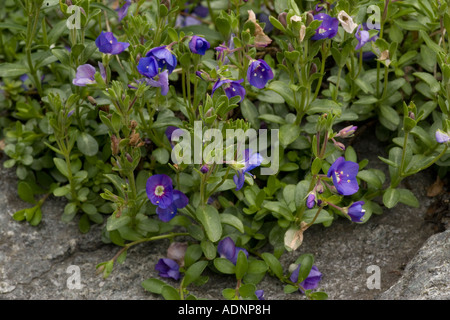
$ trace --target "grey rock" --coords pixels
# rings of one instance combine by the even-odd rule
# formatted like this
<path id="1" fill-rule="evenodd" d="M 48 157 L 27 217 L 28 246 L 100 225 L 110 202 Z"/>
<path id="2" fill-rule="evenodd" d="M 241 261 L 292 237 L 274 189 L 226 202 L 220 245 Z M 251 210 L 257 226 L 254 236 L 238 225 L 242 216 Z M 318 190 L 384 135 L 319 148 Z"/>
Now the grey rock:
<path id="1" fill-rule="evenodd" d="M 387 300 L 450 300 L 450 229 L 430 237 L 412 260 L 408 263 L 400 280 L 380 296 L 380 299 Z"/>

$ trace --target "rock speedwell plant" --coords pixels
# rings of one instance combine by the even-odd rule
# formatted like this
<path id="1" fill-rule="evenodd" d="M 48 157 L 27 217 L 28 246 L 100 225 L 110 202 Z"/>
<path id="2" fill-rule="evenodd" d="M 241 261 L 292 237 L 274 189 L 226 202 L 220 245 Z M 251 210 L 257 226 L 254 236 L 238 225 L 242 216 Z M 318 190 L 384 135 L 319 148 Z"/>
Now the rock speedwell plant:
<path id="1" fill-rule="evenodd" d="M 1 148 L 8 158 L 2 164 L 17 171 L 19 196 L 31 206 L 15 213 L 12 218 L 37 226 L 46 214 L 40 209 L 49 196 L 66 198 L 62 221 L 77 219 L 80 231 L 86 233 L 92 224 L 103 225 L 102 241 L 119 246 L 116 254 L 96 267 L 107 278 L 116 263 L 123 263 L 129 248 L 144 242 L 171 239 L 168 251 L 153 268 L 160 276 L 143 281 L 143 288 L 166 299 L 196 299 L 189 288 L 208 282 L 208 272 L 227 274 L 236 279 L 236 287 L 222 290 L 225 299 L 270 299 L 258 286 L 266 275 L 276 277 L 283 283 L 286 294 L 295 292 L 311 299 L 326 299 L 326 293 L 319 291 L 321 278 L 334 276 L 322 273 L 312 254 L 301 254 L 286 271 L 279 260 L 283 253 L 297 251 L 312 224 L 330 226 L 339 216 L 360 224 L 400 203 L 418 207 L 418 199 L 401 182 L 406 178 L 432 166 L 442 178 L 449 167 L 450 106 L 450 14 L 449 1 L 364 1 L 342 0 L 336 2 L 280 0 L 271 2 L 230 0 L 204 1 L 4 0 L 0 6 L 0 71 L 2 95 L 0 99 Z M 373 137 L 386 142 L 388 158 L 378 156 L 386 165 L 390 176 L 371 166 L 367 159 L 359 159 L 349 140 L 363 130 L 373 130 Z"/>

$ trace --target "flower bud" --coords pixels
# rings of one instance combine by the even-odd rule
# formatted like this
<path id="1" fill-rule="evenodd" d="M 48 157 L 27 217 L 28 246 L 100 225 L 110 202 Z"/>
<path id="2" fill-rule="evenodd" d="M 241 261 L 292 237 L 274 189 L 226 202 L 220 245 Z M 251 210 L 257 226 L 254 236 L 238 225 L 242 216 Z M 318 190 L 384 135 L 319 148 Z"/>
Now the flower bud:
<path id="1" fill-rule="evenodd" d="M 278 19 L 283 26 L 286 27 L 287 27 L 287 12 L 283 12 L 279 14 Z"/>
<path id="2" fill-rule="evenodd" d="M 200 170 L 201 172 L 205 174 L 206 173 L 209 171 L 209 168 L 207 164 L 206 164 L 202 166 Z"/>
<path id="3" fill-rule="evenodd" d="M 111 145 L 112 155 L 117 155 L 119 152 L 119 142 L 120 142 L 118 138 L 114 135 L 112 135 L 111 138 Z"/>
<path id="4" fill-rule="evenodd" d="M 97 101 L 91 96 L 88 96 L 87 98 L 90 103 L 95 106 L 97 105 Z"/>
<path id="5" fill-rule="evenodd" d="M 133 159 L 129 153 L 127 153 L 126 156 L 127 160 L 131 163 L 133 162 Z"/>

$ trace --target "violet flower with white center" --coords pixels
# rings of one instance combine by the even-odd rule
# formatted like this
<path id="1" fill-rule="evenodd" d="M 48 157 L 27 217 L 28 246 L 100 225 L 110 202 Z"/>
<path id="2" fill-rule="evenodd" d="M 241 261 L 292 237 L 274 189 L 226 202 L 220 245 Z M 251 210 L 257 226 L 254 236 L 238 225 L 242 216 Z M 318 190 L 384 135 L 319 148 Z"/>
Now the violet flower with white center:
<path id="1" fill-rule="evenodd" d="M 261 59 L 257 60 L 253 60 L 249 66 L 247 70 L 247 79 L 251 85 L 259 89 L 263 89 L 269 80 L 273 79 L 274 75 L 271 68 L 269 66 L 264 60 Z"/>
<path id="2" fill-rule="evenodd" d="M 339 20 L 324 13 L 320 13 L 316 15 L 314 15 L 314 20 L 322 20 L 322 23 L 316 31 L 316 33 L 312 38 L 311 36 L 311 40 L 315 40 L 330 39 L 337 35 L 339 24 Z"/>

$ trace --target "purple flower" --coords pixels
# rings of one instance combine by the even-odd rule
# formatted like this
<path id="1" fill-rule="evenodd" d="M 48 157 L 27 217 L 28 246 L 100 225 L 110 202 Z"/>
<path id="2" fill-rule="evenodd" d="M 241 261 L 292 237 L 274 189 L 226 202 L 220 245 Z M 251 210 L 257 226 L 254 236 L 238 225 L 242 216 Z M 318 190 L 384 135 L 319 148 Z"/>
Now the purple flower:
<path id="1" fill-rule="evenodd" d="M 435 137 L 437 142 L 440 143 L 449 143 L 450 141 L 450 135 L 447 133 L 439 129 L 436 132 Z"/>
<path id="2" fill-rule="evenodd" d="M 246 92 L 245 88 L 240 84 L 244 81 L 243 79 L 236 81 L 228 79 L 220 79 L 218 80 L 217 80 L 212 89 L 212 95 L 214 95 L 214 93 L 218 88 L 223 86 L 224 91 L 227 97 L 230 99 L 235 96 L 240 96 L 241 98 L 240 102 L 245 98 Z"/>
<path id="3" fill-rule="evenodd" d="M 306 203 L 307 207 L 310 209 L 311 209 L 315 206 L 316 202 L 316 196 L 314 192 L 310 192 L 307 198 Z"/>
<path id="4" fill-rule="evenodd" d="M 236 191 L 240 190 L 243 186 L 245 181 L 245 174 L 261 164 L 264 159 L 259 153 L 252 153 L 252 150 L 248 149 L 247 148 L 244 152 L 244 161 L 241 165 L 241 167 L 237 170 L 237 174 L 233 177 L 233 181 L 235 182 L 236 186 Z"/>
<path id="5" fill-rule="evenodd" d="M 308 290 L 317 288 L 318 285 L 322 278 L 322 274 L 315 265 L 313 265 L 309 274 L 306 279 L 301 282 L 300 285 L 304 288 L 302 289 Z M 299 282 L 298 281 L 298 277 L 301 265 L 299 264 L 297 268 L 293 271 L 290 277 L 290 280 L 295 283 Z M 301 289 L 298 289 L 303 293 L 305 292 Z"/>
<path id="6" fill-rule="evenodd" d="M 259 89 L 265 88 L 266 83 L 274 77 L 273 73 L 271 69 L 267 63 L 264 60 L 260 59 L 258 60 L 253 60 L 249 67 L 247 71 L 247 79 L 251 85 Z"/>
<path id="7" fill-rule="evenodd" d="M 153 57 L 157 60 L 158 68 L 161 70 L 167 69 L 170 75 L 172 73 L 175 68 L 177 64 L 177 60 L 175 55 L 166 47 L 168 46 L 161 46 L 151 49 L 146 55 L 146 57 Z"/>
<path id="8" fill-rule="evenodd" d="M 204 165 L 200 168 L 201 173 L 202 172 L 203 173 L 207 173 L 209 170 L 209 168 L 207 164 L 206 164 Z"/>
<path id="9" fill-rule="evenodd" d="M 144 78 L 147 83 L 147 84 L 153 87 L 159 87 L 161 90 L 161 95 L 166 96 L 169 90 L 169 80 L 168 78 L 169 74 L 169 70 L 165 70 L 161 72 L 156 76 L 152 78 Z"/>
<path id="10" fill-rule="evenodd" d="M 171 205 L 165 209 L 160 207 L 157 208 L 156 211 L 160 220 L 164 222 L 167 222 L 171 220 L 176 215 L 177 211 L 177 209 L 179 209 L 183 208 L 188 204 L 189 200 L 186 195 L 182 192 L 178 190 L 173 190 L 173 201 Z"/>
<path id="11" fill-rule="evenodd" d="M 172 180 L 170 177 L 164 174 L 152 175 L 147 181 L 146 186 L 146 192 L 151 203 L 158 206 L 156 212 L 161 220 L 165 222 L 169 221 L 177 214 L 177 209 L 184 208 L 188 204 L 189 200 L 185 194 L 179 190 L 173 189 Z"/>
<path id="12" fill-rule="evenodd" d="M 357 126 L 350 125 L 340 130 L 336 136 L 337 137 L 346 138 L 352 136 L 357 129 Z"/>
<path id="13" fill-rule="evenodd" d="M 77 86 L 85 86 L 88 84 L 95 84 L 96 82 L 94 76 L 96 72 L 96 70 L 92 65 L 88 64 L 84 64 L 77 67 L 76 77 L 73 80 L 73 84 Z"/>
<path id="14" fill-rule="evenodd" d="M 362 222 L 362 220 L 361 220 L 365 213 L 365 210 L 361 207 L 363 206 L 365 202 L 363 201 L 358 201 L 356 202 L 355 202 L 347 209 L 347 213 L 353 222 Z"/>
<path id="15" fill-rule="evenodd" d="M 217 249 L 218 253 L 221 258 L 225 258 L 232 262 L 232 263 L 236 265 L 237 260 L 239 252 L 239 251 L 243 251 L 248 258 L 249 253 L 245 249 L 238 247 L 236 247 L 234 241 L 229 237 L 227 237 L 220 241 L 219 241 Z"/>
<path id="16" fill-rule="evenodd" d="M 360 49 L 368 42 L 369 42 L 370 36 L 369 32 L 366 30 L 361 30 L 363 26 L 359 25 L 355 34 L 355 36 L 358 41 L 358 43 L 356 47 L 355 46 L 355 50 L 359 50 Z"/>
<path id="17" fill-rule="evenodd" d="M 137 68 L 139 73 L 149 78 L 151 78 L 157 75 L 158 73 L 158 64 L 155 58 L 153 57 L 144 57 L 139 60 L 139 62 Z"/>
<path id="18" fill-rule="evenodd" d="M 264 295 L 264 291 L 262 290 L 256 290 L 255 293 L 256 297 L 257 295 L 258 300 L 265 300 Z"/>
<path id="19" fill-rule="evenodd" d="M 73 80 L 73 84 L 77 86 L 85 86 L 88 84 L 94 84 L 96 83 L 95 78 L 96 69 L 92 66 L 89 64 L 83 64 L 85 65 L 80 65 L 77 69 L 76 77 Z M 100 69 L 100 74 L 104 81 L 106 82 L 106 71 L 102 63 L 98 61 L 99 71 Z"/>
<path id="20" fill-rule="evenodd" d="M 201 20 L 197 18 L 205 18 L 207 17 L 209 13 L 209 9 L 208 8 L 201 5 L 197 5 L 190 15 L 184 16 L 186 15 L 178 15 L 177 18 L 175 26 L 178 27 L 185 27 L 194 25 L 198 25 L 202 24 Z M 189 10 L 188 8 L 184 10 L 185 14 L 189 14 Z"/>
<path id="21" fill-rule="evenodd" d="M 119 22 L 127 15 L 129 6 L 131 5 L 131 0 L 125 0 L 125 2 L 123 6 L 117 9 L 116 10 L 118 14 Z"/>
<path id="22" fill-rule="evenodd" d="M 119 54 L 125 50 L 129 45 L 129 43 L 125 42 L 118 42 L 118 41 L 115 37 L 112 32 L 104 32 L 102 31 L 95 41 L 96 46 L 98 47 L 99 51 L 106 54 L 110 54 L 114 55 Z"/>
<path id="23" fill-rule="evenodd" d="M 205 39 L 201 37 L 197 36 L 194 35 L 191 39 L 189 43 L 189 47 L 192 53 L 198 54 L 200 55 L 204 55 L 207 49 L 208 50 L 210 47 L 210 43 Z"/>
<path id="24" fill-rule="evenodd" d="M 331 39 L 337 34 L 339 25 L 339 20 L 324 13 L 320 13 L 316 15 L 314 15 L 314 20 L 322 20 L 322 23 L 316 31 L 316 34 L 310 39 L 315 40 L 319 40 L 328 38 Z"/>
<path id="25" fill-rule="evenodd" d="M 161 208 L 164 209 L 168 208 L 173 202 L 173 190 L 172 179 L 168 176 L 164 174 L 158 174 L 152 176 L 147 180 L 146 185 L 146 192 L 148 197 L 152 204 L 156 205 Z"/>
<path id="26" fill-rule="evenodd" d="M 350 161 L 345 161 L 344 157 L 339 157 L 332 165 L 329 169 L 327 175 L 328 177 L 332 176 L 333 183 L 339 193 L 343 195 L 351 195 L 355 193 L 359 190 L 359 186 L 356 177 L 357 173 L 358 175 L 359 166 L 357 163 Z"/>
<path id="27" fill-rule="evenodd" d="M 165 134 L 169 141 L 172 142 L 172 135 L 174 131 L 178 129 L 177 127 L 173 126 L 168 126 L 166 129 Z"/>
<path id="28" fill-rule="evenodd" d="M 161 258 L 155 266 L 155 270 L 159 271 L 159 276 L 167 278 L 171 278 L 175 280 L 179 280 L 180 278 L 179 265 L 174 260 L 166 258 Z"/>

